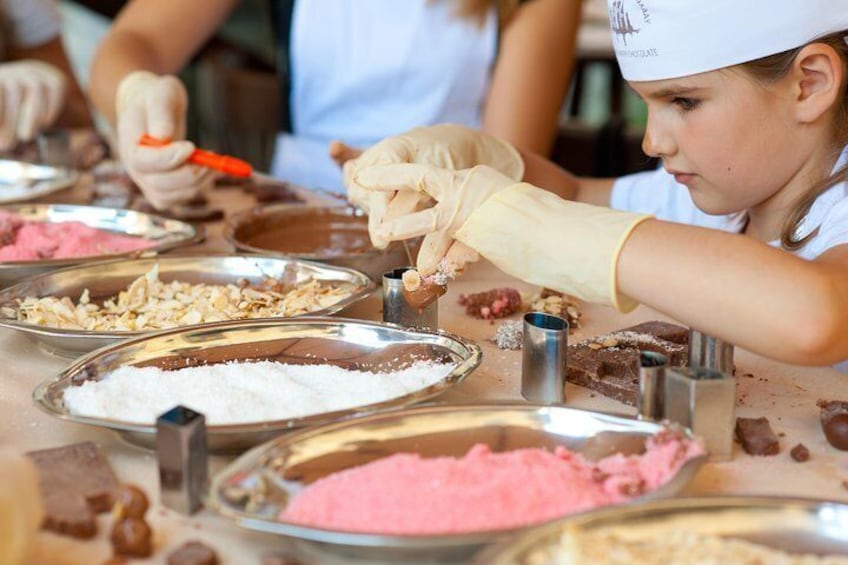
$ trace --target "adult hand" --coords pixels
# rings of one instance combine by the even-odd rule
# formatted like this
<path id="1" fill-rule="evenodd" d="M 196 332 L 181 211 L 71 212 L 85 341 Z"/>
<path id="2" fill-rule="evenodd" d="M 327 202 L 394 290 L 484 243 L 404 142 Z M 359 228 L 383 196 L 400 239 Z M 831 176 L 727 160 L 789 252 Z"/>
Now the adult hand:
<path id="1" fill-rule="evenodd" d="M 212 184 L 213 176 L 210 169 L 186 163 L 195 148 L 194 144 L 184 140 L 187 103 L 187 94 L 181 82 L 173 76 L 158 76 L 146 71 L 139 71 L 130 74 L 122 80 L 118 88 L 116 105 L 118 142 L 120 155 L 129 175 L 154 207 L 160 209 L 188 201 L 198 193 Z M 140 146 L 139 141 L 144 133 L 157 139 L 176 140 L 160 147 Z"/>
<path id="2" fill-rule="evenodd" d="M 52 125 L 58 117 L 66 96 L 66 80 L 61 70 L 45 62 L 34 60 L 23 60 L 14 62 L 0 64 L 0 151 L 11 150 L 17 143 L 33 140 L 37 134 Z"/>
<path id="3" fill-rule="evenodd" d="M 378 165 L 411 163 L 452 170 L 469 169 L 477 165 L 486 165 L 517 181 L 524 176 L 524 163 L 518 151 L 507 142 L 478 130 L 454 124 L 442 124 L 415 128 L 401 135 L 387 138 L 366 150 L 357 158 L 345 163 L 343 173 L 349 200 L 369 212 L 369 227 L 374 245 L 379 248 L 387 246 L 388 241 L 380 238 L 376 228 L 384 219 L 400 217 L 408 214 L 428 202 L 430 197 L 421 192 L 414 198 L 412 193 L 401 191 L 395 194 L 393 190 L 379 191 L 369 191 L 355 180 L 361 170 Z"/>

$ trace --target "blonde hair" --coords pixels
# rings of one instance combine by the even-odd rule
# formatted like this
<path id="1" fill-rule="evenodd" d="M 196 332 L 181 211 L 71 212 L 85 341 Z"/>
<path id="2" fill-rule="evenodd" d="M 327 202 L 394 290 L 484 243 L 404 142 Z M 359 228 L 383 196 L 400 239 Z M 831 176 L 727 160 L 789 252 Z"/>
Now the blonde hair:
<path id="1" fill-rule="evenodd" d="M 458 5 L 456 13 L 458 17 L 474 20 L 481 25 L 485 20 L 486 15 L 489 9 L 493 6 L 497 8 L 498 15 L 501 25 L 509 20 L 515 13 L 519 4 L 519 0 L 456 0 Z"/>
<path id="2" fill-rule="evenodd" d="M 804 237 L 797 238 L 796 233 L 799 226 L 808 213 L 818 196 L 834 185 L 848 181 L 848 164 L 827 177 L 813 184 L 798 200 L 783 225 L 781 231 L 781 245 L 784 249 L 792 251 L 801 248 L 818 233 L 818 226 Z M 833 149 L 837 157 L 848 143 L 848 94 L 845 87 L 848 82 L 848 44 L 846 44 L 846 32 L 839 32 L 821 38 L 809 43 L 823 43 L 833 48 L 841 58 L 843 70 L 843 81 L 840 87 L 841 100 L 836 110 L 833 137 Z M 746 72 L 756 80 L 765 83 L 772 83 L 787 75 L 796 57 L 806 45 L 800 47 L 739 65 Z"/>

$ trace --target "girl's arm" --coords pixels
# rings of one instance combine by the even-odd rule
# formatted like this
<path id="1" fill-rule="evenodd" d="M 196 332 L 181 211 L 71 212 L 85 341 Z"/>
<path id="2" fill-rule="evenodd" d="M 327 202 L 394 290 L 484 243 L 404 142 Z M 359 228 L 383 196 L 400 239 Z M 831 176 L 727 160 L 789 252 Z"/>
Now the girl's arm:
<path id="1" fill-rule="evenodd" d="M 99 111 L 113 124 L 115 120 L 115 97 L 118 84 L 129 73 L 139 70 L 147 70 L 157 74 L 170 74 L 178 72 L 218 28 L 236 5 L 238 0 L 206 0 L 199 2 L 188 0 L 131 0 L 122 10 L 96 52 L 92 65 L 89 89 L 92 100 Z"/>
<path id="2" fill-rule="evenodd" d="M 845 330 L 845 321 L 848 317 L 848 245 L 836 246 L 812 262 L 805 260 L 746 236 L 651 219 L 639 225 L 626 241 L 618 260 L 617 282 L 621 292 L 686 324 L 757 353 L 789 363 L 812 365 L 828 365 L 848 359 L 848 334 Z"/>
<path id="3" fill-rule="evenodd" d="M 580 18 L 581 0 L 533 0 L 521 6 L 502 32 L 499 52 L 483 117 L 483 130 L 504 139 L 521 149 L 546 155 L 550 152 L 558 124 L 558 118 L 569 84 L 574 64 L 576 36 Z"/>

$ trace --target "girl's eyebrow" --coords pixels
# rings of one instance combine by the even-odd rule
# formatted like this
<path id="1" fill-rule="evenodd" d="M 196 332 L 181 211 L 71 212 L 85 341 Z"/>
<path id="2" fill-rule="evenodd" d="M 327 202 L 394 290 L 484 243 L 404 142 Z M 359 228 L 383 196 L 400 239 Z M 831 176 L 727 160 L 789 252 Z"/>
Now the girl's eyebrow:
<path id="1" fill-rule="evenodd" d="M 647 93 L 646 98 L 655 99 L 660 99 L 690 94 L 700 89 L 700 87 L 690 86 L 673 86 L 665 88 L 653 92 Z"/>

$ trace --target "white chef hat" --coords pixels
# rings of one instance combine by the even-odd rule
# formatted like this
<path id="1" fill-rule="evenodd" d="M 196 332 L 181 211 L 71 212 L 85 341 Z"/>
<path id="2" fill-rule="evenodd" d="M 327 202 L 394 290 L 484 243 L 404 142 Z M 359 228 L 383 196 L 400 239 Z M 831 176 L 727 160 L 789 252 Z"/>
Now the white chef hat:
<path id="1" fill-rule="evenodd" d="M 848 0 L 607 0 L 615 53 L 625 79 L 635 81 L 659 80 L 696 74 L 746 62 L 798 47 L 830 33 L 848 30 Z"/>

